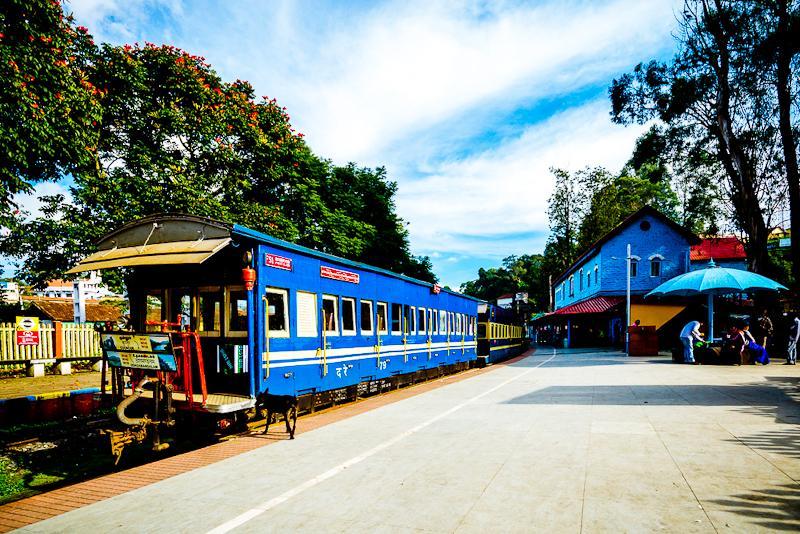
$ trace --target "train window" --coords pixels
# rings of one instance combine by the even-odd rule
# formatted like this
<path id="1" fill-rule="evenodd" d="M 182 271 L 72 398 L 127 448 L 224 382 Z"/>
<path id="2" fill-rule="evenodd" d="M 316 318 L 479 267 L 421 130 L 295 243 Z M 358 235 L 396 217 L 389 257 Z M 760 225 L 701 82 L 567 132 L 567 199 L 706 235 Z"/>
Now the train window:
<path id="1" fill-rule="evenodd" d="M 162 327 L 159 323 L 163 322 L 165 319 L 163 315 L 165 310 L 164 301 L 164 292 L 161 290 L 151 290 L 146 293 L 146 318 L 145 331 L 156 332 L 161 331 Z"/>
<path id="2" fill-rule="evenodd" d="M 392 334 L 400 334 L 401 332 L 402 305 L 397 303 L 391 303 L 391 326 Z"/>
<path id="3" fill-rule="evenodd" d="M 455 320 L 455 315 L 453 312 L 449 312 L 448 315 L 448 327 L 449 325 L 448 332 L 451 334 L 455 334 L 456 329 Z"/>
<path id="4" fill-rule="evenodd" d="M 462 318 L 461 314 L 456 314 L 456 332 L 459 336 L 460 335 L 462 331 Z"/>
<path id="5" fill-rule="evenodd" d="M 443 335 L 447 335 L 447 312 L 443 310 L 439 310 L 439 333 Z"/>
<path id="6" fill-rule="evenodd" d="M 430 322 L 431 326 L 430 330 L 432 335 L 439 333 L 439 315 L 436 310 L 431 310 L 431 315 Z"/>
<path id="7" fill-rule="evenodd" d="M 362 335 L 369 335 L 373 334 L 373 303 L 370 301 L 360 301 L 360 307 L 361 315 L 360 322 Z"/>
<path id="8" fill-rule="evenodd" d="M 337 297 L 328 295 L 323 295 L 322 300 L 324 329 L 327 335 L 338 335 L 338 314 Z"/>
<path id="9" fill-rule="evenodd" d="M 248 328 L 248 315 L 247 292 L 241 287 L 229 287 L 227 290 L 227 313 L 228 311 L 226 336 L 239 337 L 246 336 Z"/>
<path id="10" fill-rule="evenodd" d="M 487 338 L 486 331 L 486 323 L 479 323 L 478 326 L 478 337 L 481 339 L 485 339 Z"/>
<path id="11" fill-rule="evenodd" d="M 208 287 L 210 288 L 200 288 L 198 292 L 198 304 L 199 308 L 198 319 L 198 331 L 201 335 L 212 336 L 219 336 L 221 332 L 222 303 L 223 299 L 219 288 Z"/>
<path id="12" fill-rule="evenodd" d="M 408 318 L 409 316 L 408 325 L 408 333 L 414 335 L 417 333 L 416 314 L 416 307 L 411 306 L 407 309 L 409 309 Z"/>
<path id="13" fill-rule="evenodd" d="M 268 324 L 270 337 L 289 337 L 289 328 L 288 291 L 281 289 L 269 288 L 265 291 L 268 304 L 268 314 L 269 320 Z"/>
<path id="14" fill-rule="evenodd" d="M 355 299 L 342 297 L 342 331 L 343 335 L 355 335 L 356 331 L 356 326 Z"/>
<path id="15" fill-rule="evenodd" d="M 181 330 L 189 328 L 195 328 L 194 302 L 192 289 L 184 288 L 169 290 L 171 308 L 170 313 L 169 322 L 174 322 L 179 324 Z"/>
<path id="16" fill-rule="evenodd" d="M 297 337 L 318 337 L 318 328 L 317 295 L 313 293 L 298 291 L 297 294 Z"/>
<path id="17" fill-rule="evenodd" d="M 377 307 L 377 325 L 379 333 L 385 334 L 388 333 L 387 310 L 387 303 L 382 302 L 378 302 Z"/>
<path id="18" fill-rule="evenodd" d="M 427 334 L 426 314 L 426 310 L 423 308 L 418 308 L 418 332 L 422 335 Z"/>

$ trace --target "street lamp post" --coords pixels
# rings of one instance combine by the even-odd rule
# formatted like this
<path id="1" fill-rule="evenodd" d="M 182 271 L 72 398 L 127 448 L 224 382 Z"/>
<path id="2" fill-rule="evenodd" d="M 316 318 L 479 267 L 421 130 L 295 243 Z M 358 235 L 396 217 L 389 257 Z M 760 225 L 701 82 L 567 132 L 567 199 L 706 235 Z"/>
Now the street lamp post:
<path id="1" fill-rule="evenodd" d="M 629 330 L 631 322 L 631 246 L 628 242 L 626 253 L 626 323 L 625 327 L 626 339 L 626 353 L 629 354 L 630 331 Z"/>

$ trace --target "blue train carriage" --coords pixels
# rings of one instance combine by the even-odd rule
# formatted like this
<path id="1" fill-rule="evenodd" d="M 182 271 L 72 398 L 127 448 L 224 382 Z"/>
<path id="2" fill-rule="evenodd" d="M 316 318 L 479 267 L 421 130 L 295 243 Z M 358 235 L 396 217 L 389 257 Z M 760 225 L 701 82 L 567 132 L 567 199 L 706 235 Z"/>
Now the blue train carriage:
<path id="1" fill-rule="evenodd" d="M 262 391 L 311 398 L 311 410 L 325 391 L 329 401 L 364 394 L 363 388 L 396 386 L 474 365 L 477 355 L 477 317 L 480 301 L 418 280 L 286 242 L 242 226 L 193 216 L 168 214 L 149 217 L 127 225 L 100 240 L 97 252 L 83 260 L 72 272 L 122 267 L 130 268 L 128 292 L 131 304 L 131 321 L 134 332 L 187 332 L 198 338 L 197 348 L 185 343 L 184 355 L 177 352 L 179 375 L 184 356 L 194 363 L 181 379 L 173 380 L 173 403 L 180 408 L 226 415 L 253 408 L 255 396 Z M 130 394 L 135 382 L 132 370 L 130 376 L 126 394 Z"/>
<path id="2" fill-rule="evenodd" d="M 525 329 L 517 316 L 512 311 L 492 304 L 483 303 L 478 306 L 478 335 L 477 339 L 478 355 L 478 365 L 481 366 L 502 361 L 516 356 L 527 350 L 529 343 Z"/>

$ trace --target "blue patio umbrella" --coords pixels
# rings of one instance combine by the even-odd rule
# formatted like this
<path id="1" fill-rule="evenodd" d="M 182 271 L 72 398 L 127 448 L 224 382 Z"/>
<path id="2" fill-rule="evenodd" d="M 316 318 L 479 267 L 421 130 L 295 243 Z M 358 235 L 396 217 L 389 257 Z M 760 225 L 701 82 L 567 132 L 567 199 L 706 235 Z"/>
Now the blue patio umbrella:
<path id="1" fill-rule="evenodd" d="M 718 267 L 711 259 L 707 268 L 686 273 L 675 277 L 663 283 L 647 294 L 645 298 L 653 296 L 689 296 L 703 294 L 707 295 L 708 301 L 708 312 L 709 338 L 713 338 L 713 317 L 714 295 L 737 293 L 751 293 L 757 291 L 773 291 L 786 290 L 787 288 L 779 283 L 761 275 L 744 270 Z"/>

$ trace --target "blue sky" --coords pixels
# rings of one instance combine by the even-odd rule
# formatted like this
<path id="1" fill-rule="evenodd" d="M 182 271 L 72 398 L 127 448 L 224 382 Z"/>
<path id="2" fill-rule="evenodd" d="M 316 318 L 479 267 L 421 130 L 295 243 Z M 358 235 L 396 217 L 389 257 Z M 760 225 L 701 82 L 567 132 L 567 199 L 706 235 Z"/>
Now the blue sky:
<path id="1" fill-rule="evenodd" d="M 169 43 L 205 57 L 225 79 L 247 79 L 259 94 L 277 98 L 316 153 L 339 163 L 353 161 L 366 166 L 386 165 L 390 177 L 398 182 L 397 210 L 408 223 L 413 253 L 430 255 L 441 281 L 454 287 L 476 276 L 478 267 L 497 266 L 506 255 L 541 252 L 548 233 L 546 202 L 552 188 L 551 166 L 573 169 L 600 164 L 617 171 L 628 157 L 640 129 L 612 125 L 606 93 L 610 80 L 644 60 L 672 55 L 677 0 L 515 1 L 408 1 L 360 2 L 145 0 L 72 0 L 66 5 L 99 41 Z M 45 184 L 42 191 L 54 192 L 60 185 Z"/>

